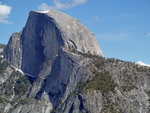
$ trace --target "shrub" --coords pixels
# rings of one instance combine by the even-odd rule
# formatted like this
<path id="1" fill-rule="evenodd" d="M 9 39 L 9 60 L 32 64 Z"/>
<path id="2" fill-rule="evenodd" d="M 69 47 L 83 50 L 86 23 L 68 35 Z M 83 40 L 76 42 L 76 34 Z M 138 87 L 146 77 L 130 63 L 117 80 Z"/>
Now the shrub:
<path id="1" fill-rule="evenodd" d="M 0 61 L 1 62 L 0 65 L 0 74 L 4 73 L 4 72 L 7 68 L 9 65 L 7 61 L 2 61 L 4 62 Z M 2 59 L 1 58 L 1 60 L 2 60 Z"/>
<path id="2" fill-rule="evenodd" d="M 102 108 L 101 112 L 104 113 L 122 113 L 122 111 L 118 108 L 119 106 L 117 103 L 113 102 L 109 102 L 111 101 L 107 102 L 104 102 L 103 108 Z"/>
<path id="3" fill-rule="evenodd" d="M 13 95 L 13 91 L 12 87 L 13 89 L 13 84 L 11 82 L 9 83 L 4 84 L 3 88 L 6 90 L 5 93 L 8 97 L 9 96 Z"/>
<path id="4" fill-rule="evenodd" d="M 12 79 L 20 76 L 21 74 L 17 71 L 13 71 L 10 76 L 10 79 Z"/>
<path id="5" fill-rule="evenodd" d="M 17 81 L 15 85 L 15 90 L 14 88 L 16 95 L 22 95 L 26 93 L 29 89 L 31 85 L 29 80 L 27 76 L 21 76 Z"/>
<path id="6" fill-rule="evenodd" d="M 102 73 L 101 73 L 96 70 L 94 70 L 93 74 L 94 72 L 95 76 L 92 80 L 88 81 L 84 87 L 86 89 L 93 89 L 98 90 L 102 92 L 106 92 L 113 91 L 116 85 L 111 76 L 108 72 Z"/>
<path id="7" fill-rule="evenodd" d="M 123 81 L 124 84 L 121 86 L 122 90 L 127 92 L 132 90 L 133 89 L 137 89 L 137 87 L 133 84 L 134 82 L 131 76 L 132 75 L 125 74 Z"/>
<path id="8" fill-rule="evenodd" d="M 7 45 L 1 44 L 0 45 L 0 49 L 4 49 L 6 46 Z"/>
<path id="9" fill-rule="evenodd" d="M 49 112 L 52 113 L 56 113 L 58 111 L 54 109 L 53 109 Z"/>
<path id="10" fill-rule="evenodd" d="M 4 103 L 5 101 L 1 96 L 0 99 L 0 103 Z"/>

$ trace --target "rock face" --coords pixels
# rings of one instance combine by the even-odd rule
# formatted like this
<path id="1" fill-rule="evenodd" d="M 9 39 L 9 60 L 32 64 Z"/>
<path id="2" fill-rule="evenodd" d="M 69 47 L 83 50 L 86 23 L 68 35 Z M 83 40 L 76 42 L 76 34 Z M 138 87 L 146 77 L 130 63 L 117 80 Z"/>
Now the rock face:
<path id="1" fill-rule="evenodd" d="M 20 37 L 21 33 L 13 33 L 10 39 L 6 48 L 4 52 L 5 57 L 10 63 L 11 64 L 16 67 L 19 68 L 21 68 L 22 54 L 22 50 Z"/>
<path id="2" fill-rule="evenodd" d="M 31 11 L 26 25 L 22 32 L 13 34 L 8 44 L 7 48 L 5 52 L 5 57 L 10 63 L 16 67 L 21 69 L 26 73 L 28 73 L 34 76 L 37 76 L 42 65 L 46 59 L 55 59 L 55 58 L 58 54 L 60 50 L 60 49 L 71 50 L 79 51 L 84 53 L 88 53 L 88 52 L 95 55 L 104 56 L 101 51 L 99 46 L 95 38 L 91 32 L 77 20 L 63 13 L 56 11 L 50 11 L 46 13 L 43 13 Z"/>
<path id="3" fill-rule="evenodd" d="M 150 67 L 140 66 L 135 64 L 114 59 L 106 59 L 102 53 L 96 40 L 90 31 L 77 20 L 63 13 L 56 11 L 47 11 L 46 13 L 31 11 L 26 25 L 20 33 L 14 33 L 11 37 L 8 44 L 5 49 L 3 48 L 0 54 L 5 56 L 0 58 L 0 112 L 5 113 L 150 113 Z M 20 68 L 25 74 L 21 73 Z"/>

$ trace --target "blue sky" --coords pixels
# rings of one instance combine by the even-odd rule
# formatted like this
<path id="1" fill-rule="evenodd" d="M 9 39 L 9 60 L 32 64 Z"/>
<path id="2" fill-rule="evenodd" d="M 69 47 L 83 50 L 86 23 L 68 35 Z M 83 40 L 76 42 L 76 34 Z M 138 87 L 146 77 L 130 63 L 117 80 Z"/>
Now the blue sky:
<path id="1" fill-rule="evenodd" d="M 27 20 L 28 14 L 30 10 L 41 10 L 54 9 L 62 11 L 78 19 L 79 20 L 92 31 L 100 45 L 103 52 L 106 57 L 111 58 L 115 58 L 127 61 L 137 62 L 139 60 L 145 63 L 150 64 L 150 0 L 30 0 L 26 1 L 18 0 L 0 0 L 0 43 L 7 43 L 12 33 L 21 31 L 25 25 Z"/>

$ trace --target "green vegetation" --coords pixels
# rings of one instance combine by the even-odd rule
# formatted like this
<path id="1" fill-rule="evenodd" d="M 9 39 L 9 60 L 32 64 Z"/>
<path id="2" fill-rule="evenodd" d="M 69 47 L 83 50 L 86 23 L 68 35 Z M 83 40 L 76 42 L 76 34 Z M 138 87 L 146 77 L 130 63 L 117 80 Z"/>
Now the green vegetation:
<path id="1" fill-rule="evenodd" d="M 11 100 L 11 105 L 13 106 L 9 111 L 8 113 L 12 113 L 14 110 L 16 108 L 21 105 L 29 104 L 34 103 L 35 103 L 35 99 L 29 98 L 19 99 L 21 98 L 15 98 L 15 100 L 14 98 L 12 102 Z"/>
<path id="2" fill-rule="evenodd" d="M 116 85 L 114 81 L 113 81 L 111 76 L 108 72 L 102 73 L 101 73 L 96 70 L 94 70 L 93 74 L 94 72 L 95 76 L 92 80 L 88 81 L 87 82 L 84 87 L 86 89 L 93 89 L 98 90 L 102 92 L 106 92 L 113 91 Z"/>
<path id="3" fill-rule="evenodd" d="M 10 96 L 13 95 L 13 85 L 15 84 L 15 80 L 19 77 L 19 72 L 15 71 L 13 71 L 10 76 L 8 80 L 7 78 L 7 82 L 4 83 L 2 89 L 3 89 L 6 96 Z"/>
<path id="4" fill-rule="evenodd" d="M 5 99 L 1 97 L 0 98 L 0 103 L 4 103 L 5 101 Z"/>
<path id="5" fill-rule="evenodd" d="M 99 69 L 103 69 L 105 67 L 106 59 L 103 57 L 91 54 L 92 53 L 87 53 L 77 52 L 76 50 L 76 53 L 86 58 L 89 58 L 93 60 L 92 63 Z"/>
<path id="6" fill-rule="evenodd" d="M 104 61 L 95 60 L 94 62 L 95 66 L 99 69 L 102 69 L 105 65 L 105 61 L 103 60 Z"/>
<path id="7" fill-rule="evenodd" d="M 10 76 L 10 79 L 13 79 L 20 76 L 21 74 L 17 71 L 13 71 Z"/>
<path id="8" fill-rule="evenodd" d="M 93 74 L 95 74 L 95 75 L 92 79 L 85 82 L 82 82 L 78 83 L 77 88 L 76 86 L 76 90 L 71 94 L 74 96 L 78 95 L 80 93 L 86 93 L 87 91 L 92 89 L 100 91 L 104 93 L 107 92 L 114 91 L 114 89 L 116 86 L 116 84 L 113 80 L 110 74 L 108 73 L 110 72 L 101 73 L 96 70 L 95 71 L 94 69 Z"/>
<path id="9" fill-rule="evenodd" d="M 118 105 L 119 106 L 117 103 L 113 102 L 106 102 L 108 103 L 105 102 L 103 107 L 101 111 L 103 113 L 122 113 L 120 109 L 118 109 Z"/>
<path id="10" fill-rule="evenodd" d="M 133 89 L 137 89 L 137 87 L 133 84 L 134 82 L 131 76 L 127 74 L 126 74 L 123 79 L 124 84 L 123 82 L 124 85 L 121 86 L 122 90 L 128 92 L 132 90 Z"/>
<path id="11" fill-rule="evenodd" d="M 80 55 L 87 58 L 104 58 L 97 55 L 94 55 L 89 52 L 87 53 L 83 53 L 79 51 L 76 51 L 76 50 L 72 48 L 71 51 L 72 52 Z"/>
<path id="12" fill-rule="evenodd" d="M 129 62 L 125 62 L 121 60 L 112 58 L 106 59 L 102 57 L 96 56 L 89 53 L 83 53 L 75 51 L 74 52 L 84 57 L 89 58 L 93 61 L 88 65 L 90 65 L 93 67 L 90 69 L 94 69 L 93 73 L 97 76 L 94 77 L 90 80 L 85 83 L 81 82 L 78 85 L 76 89 L 78 89 L 75 94 L 86 90 L 90 90 L 91 91 L 90 89 L 101 90 L 99 91 L 106 92 L 113 91 L 113 90 L 116 85 L 112 79 L 111 75 L 110 74 L 106 72 L 106 67 L 112 68 L 111 67 L 111 66 L 116 67 L 116 71 L 120 76 L 122 83 L 122 87 L 121 85 L 122 90 L 128 92 L 132 90 L 133 89 L 137 89 L 136 85 L 133 83 L 135 83 L 132 78 L 132 75 L 128 75 L 127 71 L 128 72 L 131 74 L 135 74 L 137 72 L 143 73 L 144 72 L 150 72 L 150 68 L 148 67 L 143 66 L 135 65 L 135 63 Z M 133 71 L 131 72 L 128 70 L 133 69 Z M 101 73 L 99 73 L 99 71 L 96 70 L 100 70 Z M 148 74 L 147 74 L 148 76 L 150 75 Z"/>
<path id="13" fill-rule="evenodd" d="M 15 85 L 15 89 L 13 90 L 15 90 L 15 94 L 18 95 L 22 95 L 26 93 L 29 89 L 31 85 L 29 80 L 27 76 L 21 76 L 17 81 Z"/>
<path id="14" fill-rule="evenodd" d="M 9 96 L 13 95 L 13 89 L 12 89 L 13 87 L 13 83 L 12 82 L 8 83 L 10 82 L 6 83 L 5 83 L 3 87 L 4 90 L 5 88 L 5 95 Z"/>
<path id="15" fill-rule="evenodd" d="M 52 113 L 54 113 L 59 112 L 57 110 L 53 109 L 49 112 Z"/>
<path id="16" fill-rule="evenodd" d="M 135 86 L 131 85 L 124 85 L 123 87 L 122 85 L 122 90 L 128 92 L 132 90 L 133 89 L 135 89 Z"/>
<path id="17" fill-rule="evenodd" d="M 0 74 L 4 73 L 4 72 L 7 68 L 9 65 L 7 61 L 5 59 L 3 62 L 1 58 L 0 60 Z"/>
<path id="18" fill-rule="evenodd" d="M 0 45 L 0 49 L 4 49 L 6 46 L 7 45 L 1 44 Z"/>
<path id="19" fill-rule="evenodd" d="M 134 68 L 139 72 L 145 72 L 149 70 L 150 70 L 150 67 L 144 66 L 135 65 Z"/>
<path id="20" fill-rule="evenodd" d="M 72 96 L 77 96 L 79 93 L 83 93 L 83 91 L 85 88 L 86 82 L 79 82 L 76 87 L 76 88 L 72 94 Z"/>
<path id="21" fill-rule="evenodd" d="M 18 103 L 17 102 L 16 107 L 17 105 L 21 105 L 30 104 L 36 102 L 36 100 L 31 98 L 23 98 L 25 99 L 20 99 Z"/>
<path id="22" fill-rule="evenodd" d="M 89 58 L 99 58 L 101 56 L 92 55 L 91 53 L 87 53 L 77 52 L 78 54 L 84 57 Z"/>

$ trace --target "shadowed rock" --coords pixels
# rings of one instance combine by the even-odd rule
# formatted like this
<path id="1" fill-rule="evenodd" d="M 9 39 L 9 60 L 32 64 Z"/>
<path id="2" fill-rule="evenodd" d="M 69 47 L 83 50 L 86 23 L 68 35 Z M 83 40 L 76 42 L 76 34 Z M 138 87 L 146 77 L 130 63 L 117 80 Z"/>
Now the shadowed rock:
<path id="1" fill-rule="evenodd" d="M 76 19 L 70 16 L 58 11 L 51 10 L 46 13 L 31 11 L 26 25 L 22 31 L 23 32 L 13 34 L 9 42 L 5 51 L 5 58 L 14 66 L 18 68 L 22 69 L 23 72 L 28 73 L 34 76 L 38 75 L 42 66 L 45 61 L 45 60 L 49 59 L 53 60 L 57 56 L 59 51 L 62 50 L 79 51 L 83 53 L 89 53 L 100 56 L 104 56 L 95 38 L 91 32 L 83 25 Z"/>

